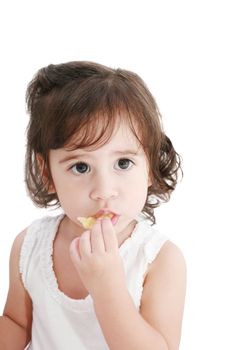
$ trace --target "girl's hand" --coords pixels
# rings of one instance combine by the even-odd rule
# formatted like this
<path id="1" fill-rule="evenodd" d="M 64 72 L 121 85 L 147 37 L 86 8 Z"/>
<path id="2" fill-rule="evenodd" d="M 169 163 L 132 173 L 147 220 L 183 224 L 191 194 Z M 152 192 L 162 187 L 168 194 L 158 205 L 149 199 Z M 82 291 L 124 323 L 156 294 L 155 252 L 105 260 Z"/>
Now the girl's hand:
<path id="1" fill-rule="evenodd" d="M 114 292 L 125 287 L 126 289 L 125 275 L 122 260 L 119 254 L 118 241 L 111 221 L 108 217 L 103 219 L 98 219 L 90 231 L 85 231 L 82 236 L 73 240 L 70 246 L 70 251 L 71 259 L 75 266 L 85 287 L 93 298 Z"/>

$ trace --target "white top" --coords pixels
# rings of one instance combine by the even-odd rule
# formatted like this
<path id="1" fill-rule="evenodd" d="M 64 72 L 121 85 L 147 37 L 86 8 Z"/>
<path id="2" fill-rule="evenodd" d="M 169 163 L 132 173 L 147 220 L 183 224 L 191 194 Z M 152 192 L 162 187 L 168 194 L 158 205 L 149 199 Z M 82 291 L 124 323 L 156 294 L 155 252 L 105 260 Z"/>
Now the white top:
<path id="1" fill-rule="evenodd" d="M 22 246 L 20 258 L 20 271 L 24 285 L 32 300 L 33 306 L 32 338 L 28 349 L 33 350 L 78 350 L 104 350 L 108 348 L 94 311 L 93 301 L 90 295 L 83 299 L 76 300 L 69 297 L 59 290 L 55 274 L 53 268 L 53 242 L 56 235 L 59 224 L 64 215 L 60 215 L 55 217 L 45 217 L 39 220 L 34 221 L 28 229 Z M 153 227 L 146 219 L 137 223 L 133 232 L 130 237 L 123 242 L 119 249 L 120 254 L 123 260 L 126 276 L 128 290 L 134 302 L 137 309 L 139 310 L 143 286 L 143 279 L 149 264 L 154 260 L 167 238 Z"/>

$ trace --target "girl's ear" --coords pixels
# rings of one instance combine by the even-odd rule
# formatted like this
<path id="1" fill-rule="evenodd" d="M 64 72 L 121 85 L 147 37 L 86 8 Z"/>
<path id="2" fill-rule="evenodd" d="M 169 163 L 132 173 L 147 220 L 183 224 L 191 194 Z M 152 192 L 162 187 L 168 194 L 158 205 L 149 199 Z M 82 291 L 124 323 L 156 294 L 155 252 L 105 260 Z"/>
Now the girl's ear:
<path id="1" fill-rule="evenodd" d="M 43 183 L 47 188 L 48 194 L 51 194 L 56 192 L 53 182 L 51 178 L 49 170 L 45 162 L 44 157 L 40 154 L 38 153 L 36 156 L 36 158 L 40 172 L 41 178 Z"/>

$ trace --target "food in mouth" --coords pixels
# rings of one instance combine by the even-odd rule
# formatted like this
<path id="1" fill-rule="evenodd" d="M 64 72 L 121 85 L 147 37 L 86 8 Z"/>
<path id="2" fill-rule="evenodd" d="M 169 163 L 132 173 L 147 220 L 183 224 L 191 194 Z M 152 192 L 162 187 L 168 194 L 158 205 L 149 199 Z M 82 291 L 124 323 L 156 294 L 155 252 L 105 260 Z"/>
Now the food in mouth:
<path id="1" fill-rule="evenodd" d="M 91 229 L 95 223 L 98 218 L 108 218 L 112 219 L 114 216 L 114 214 L 110 213 L 106 213 L 98 216 L 82 217 L 77 217 L 77 220 L 82 224 L 85 229 Z"/>

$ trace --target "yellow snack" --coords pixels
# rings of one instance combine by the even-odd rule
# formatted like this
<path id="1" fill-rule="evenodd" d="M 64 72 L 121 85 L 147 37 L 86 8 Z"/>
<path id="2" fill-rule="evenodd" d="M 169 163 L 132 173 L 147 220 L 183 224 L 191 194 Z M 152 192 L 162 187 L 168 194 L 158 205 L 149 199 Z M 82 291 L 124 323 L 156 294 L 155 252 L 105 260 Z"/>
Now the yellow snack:
<path id="1" fill-rule="evenodd" d="M 89 216 L 91 217 L 79 217 L 77 218 L 82 224 L 85 229 L 91 229 L 95 223 L 98 217 L 99 218 L 103 218 L 107 217 L 111 219 L 114 215 L 111 213 L 106 213 L 108 214 L 103 214 L 97 217 Z"/>

